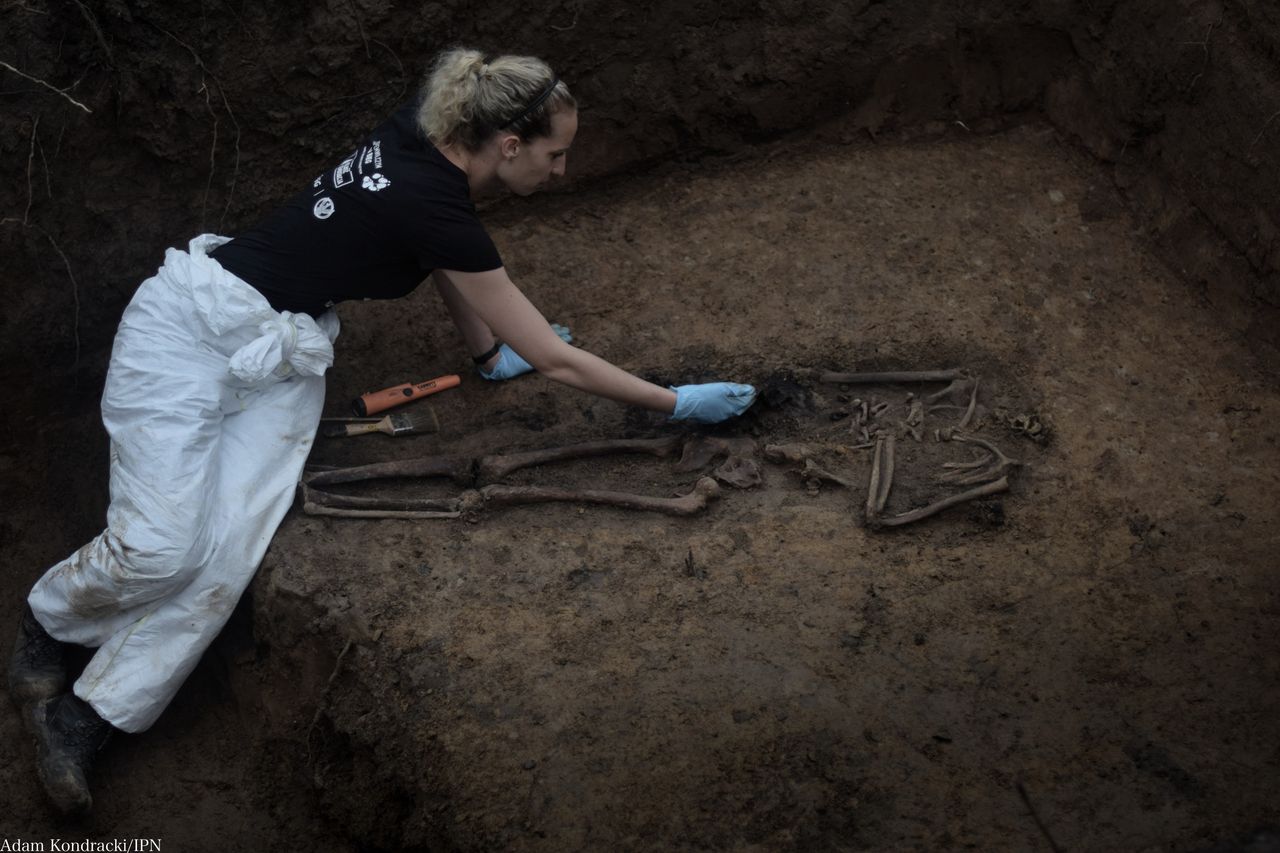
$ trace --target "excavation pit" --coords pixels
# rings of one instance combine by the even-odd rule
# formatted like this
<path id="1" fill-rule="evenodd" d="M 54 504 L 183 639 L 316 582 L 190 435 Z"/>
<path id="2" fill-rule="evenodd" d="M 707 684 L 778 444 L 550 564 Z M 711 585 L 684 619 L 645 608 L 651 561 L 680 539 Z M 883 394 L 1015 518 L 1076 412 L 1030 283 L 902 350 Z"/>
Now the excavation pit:
<path id="1" fill-rule="evenodd" d="M 0 447 L 8 630 L 37 576 L 102 528 L 108 448 L 95 411 L 113 330 L 128 296 L 171 246 L 205 230 L 240 231 L 305 184 L 411 91 L 425 55 L 453 40 L 548 56 L 581 96 L 583 125 L 564 192 L 483 208 L 511 275 L 549 319 L 570 325 L 580 345 L 656 382 L 741 379 L 766 389 L 759 412 L 715 434 L 823 446 L 816 462 L 859 488 L 801 478 L 802 465 L 761 464 L 764 479 L 685 519 L 582 504 L 547 504 L 431 521 L 329 519 L 291 511 L 234 621 L 152 732 L 118 740 L 103 757 L 94 816 L 75 830 L 95 839 L 160 836 L 174 849 L 532 850 L 1230 849 L 1280 821 L 1275 618 L 1280 227 L 1275 12 L 1257 3 L 968 4 L 962 9 L 893 3 L 775 4 L 739 14 L 716 7 L 425 7 L 411 16 L 358 1 L 301 21 L 264 9 L 48 9 L 37 0 L 0 11 L 18 46 L 4 60 L 66 92 L 8 75 L 3 117 L 4 378 L 10 395 Z M 325 414 L 342 415 L 360 392 L 457 371 L 463 386 L 430 398 L 442 425 L 435 435 L 317 440 L 312 465 L 344 466 L 443 453 L 469 455 L 672 433 L 664 421 L 530 377 L 498 385 L 480 382 L 429 286 L 402 302 L 346 304 Z M 854 399 L 901 402 L 909 387 L 867 390 L 817 382 L 810 372 L 952 368 L 982 378 L 980 432 L 1018 462 L 1007 492 L 895 530 L 864 524 L 871 452 L 851 449 Z M 18 715 L 0 712 L 0 835 L 27 840 L 70 834 L 43 803 Z M 625 456 L 517 471 L 508 482 L 668 494 L 696 480 L 658 460 Z M 899 433 L 890 514 L 911 510 L 958 488 L 935 478 L 943 463 L 972 458 L 931 435 L 961 412 L 939 412 L 917 442 Z"/>

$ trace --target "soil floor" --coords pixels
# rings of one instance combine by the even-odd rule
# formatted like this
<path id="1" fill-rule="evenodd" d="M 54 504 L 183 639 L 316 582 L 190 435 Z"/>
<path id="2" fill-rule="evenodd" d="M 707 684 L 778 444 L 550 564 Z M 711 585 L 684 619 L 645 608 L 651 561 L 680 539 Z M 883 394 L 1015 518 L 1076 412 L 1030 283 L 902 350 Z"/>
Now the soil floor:
<path id="1" fill-rule="evenodd" d="M 165 849 L 698 850 L 1208 850 L 1280 820 L 1280 656 L 1276 656 L 1280 405 L 1275 356 L 1253 333 L 1275 319 L 1236 294 L 1193 290 L 1157 258 L 1100 166 L 1034 122 L 991 137 L 949 132 L 890 144 L 783 141 L 733 161 L 668 166 L 643 176 L 494 209 L 491 229 L 513 275 L 549 319 L 569 324 L 582 346 L 654 381 L 750 380 L 766 391 L 756 411 L 711 435 L 813 445 L 819 465 L 856 485 L 807 487 L 795 469 L 757 456 L 764 482 L 743 491 L 727 486 L 704 513 L 687 519 L 572 503 L 485 510 L 470 518 L 421 521 L 328 519 L 292 513 L 277 536 L 245 608 L 155 730 L 116 741 L 103 758 L 96 814 L 84 825 L 57 824 L 36 791 L 30 751 L 15 713 L 0 712 L 0 832 L 5 838 L 162 836 Z M 426 287 L 408 301 L 346 305 L 327 411 L 340 416 L 358 392 L 457 371 L 463 386 L 430 399 L 442 432 L 413 438 L 318 439 L 313 464 L 340 465 L 443 453 L 474 455 L 608 438 L 699 433 L 532 377 L 493 386 L 475 378 L 434 294 Z M 972 432 L 1018 461 L 1009 492 L 894 530 L 863 525 L 871 454 L 860 437 L 855 399 L 891 404 L 875 425 L 897 435 L 891 515 L 964 489 L 937 479 L 945 463 L 974 459 L 971 446 L 933 438 L 965 413 L 967 394 L 940 397 L 917 442 L 902 426 L 914 395 L 942 391 L 945 383 L 856 387 L 818 382 L 810 371 L 957 368 L 980 378 Z M 503 482 L 669 494 L 702 474 L 676 472 L 670 460 L 629 456 L 528 468 Z M 458 490 L 441 484 L 371 483 L 363 494 L 444 495 Z M 36 574 L 25 570 L 3 590 L 15 601 Z M 16 559 L 49 558 L 47 545 L 29 545 Z"/>

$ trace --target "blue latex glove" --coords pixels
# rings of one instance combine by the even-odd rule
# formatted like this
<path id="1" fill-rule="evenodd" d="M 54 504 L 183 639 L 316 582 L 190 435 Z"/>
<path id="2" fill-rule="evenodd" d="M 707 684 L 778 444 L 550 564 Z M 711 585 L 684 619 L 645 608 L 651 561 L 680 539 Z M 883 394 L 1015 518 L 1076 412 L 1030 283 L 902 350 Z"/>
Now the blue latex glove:
<path id="1" fill-rule="evenodd" d="M 529 363 L 504 343 L 500 347 L 498 359 L 489 371 L 478 367 L 478 372 L 482 378 L 492 381 L 506 380 L 535 370 Z M 566 343 L 572 342 L 572 336 L 568 327 L 558 324 L 551 324 L 551 329 Z"/>
<path id="2" fill-rule="evenodd" d="M 671 420 L 690 420 L 702 423 L 716 423 L 741 414 L 754 402 L 757 393 L 753 385 L 719 382 L 715 383 L 671 387 L 678 394 L 675 408 Z"/>

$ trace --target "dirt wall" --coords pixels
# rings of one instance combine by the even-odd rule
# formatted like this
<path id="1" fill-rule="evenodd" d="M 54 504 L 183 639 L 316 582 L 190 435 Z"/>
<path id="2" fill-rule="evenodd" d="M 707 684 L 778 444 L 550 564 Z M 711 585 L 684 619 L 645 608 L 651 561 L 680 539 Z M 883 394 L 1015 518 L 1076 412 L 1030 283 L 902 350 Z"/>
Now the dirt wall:
<path id="1" fill-rule="evenodd" d="M 233 231 L 255 220 L 345 148 L 411 91 L 430 53 L 453 42 L 519 49 L 547 57 L 573 85 L 585 106 L 583 132 L 571 165 L 575 181 L 591 179 L 667 157 L 728 150 L 849 114 L 872 135 L 933 121 L 980 127 L 1006 112 L 1042 109 L 1097 156 L 1124 167 L 1122 178 L 1160 233 L 1180 235 L 1189 220 L 1203 218 L 1247 260 L 1257 293 L 1275 302 L 1280 264 L 1280 177 L 1267 156 L 1280 132 L 1280 74 L 1274 62 L 1280 41 L 1280 12 L 1262 3 L 1129 0 L 1024 3 L 762 2 L 728 9 L 715 3 L 663 3 L 645 8 L 583 0 L 535 10 L 503 3 L 433 3 L 410 9 L 372 0 L 322 4 L 126 4 L 122 2 L 17 4 L 0 11 L 0 29 L 16 35 L 6 62 L 67 92 L 65 98 L 6 69 L 1 128 L 4 277 L 3 361 L 40 373 L 99 367 L 119 311 L 137 283 L 159 263 L 160 249 L 201 230 Z"/>

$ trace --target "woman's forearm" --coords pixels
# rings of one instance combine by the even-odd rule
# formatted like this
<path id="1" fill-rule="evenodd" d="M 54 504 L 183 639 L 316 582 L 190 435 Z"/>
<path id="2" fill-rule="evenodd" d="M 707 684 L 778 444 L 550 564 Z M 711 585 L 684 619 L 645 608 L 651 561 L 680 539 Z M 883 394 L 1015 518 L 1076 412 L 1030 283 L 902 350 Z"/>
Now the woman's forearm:
<path id="1" fill-rule="evenodd" d="M 674 412 L 677 397 L 673 391 L 643 380 L 586 351 L 570 346 L 553 331 L 545 318 L 507 277 L 504 269 L 480 273 L 443 272 L 443 277 L 453 285 L 465 306 L 499 338 L 544 376 L 578 389 L 626 404 L 670 414 Z"/>
<path id="2" fill-rule="evenodd" d="M 584 350 L 563 343 L 542 365 L 532 360 L 533 366 L 546 377 L 574 388 L 608 398 L 618 402 L 668 414 L 674 411 L 676 400 L 675 392 L 635 376 Z"/>

